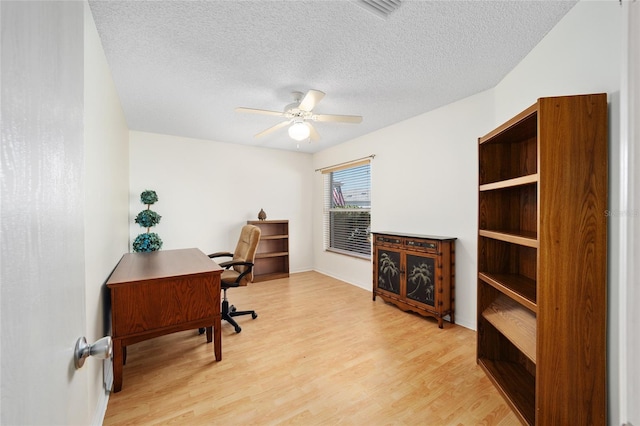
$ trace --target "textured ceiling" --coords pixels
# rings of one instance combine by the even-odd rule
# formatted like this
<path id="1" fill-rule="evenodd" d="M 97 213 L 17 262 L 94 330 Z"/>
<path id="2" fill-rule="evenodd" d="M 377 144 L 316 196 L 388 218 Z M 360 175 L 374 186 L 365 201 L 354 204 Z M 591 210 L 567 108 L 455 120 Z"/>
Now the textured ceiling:
<path id="1" fill-rule="evenodd" d="M 407 0 L 384 20 L 352 0 L 332 1 L 323 0 L 131 1 L 89 0 L 91 9 L 130 129 L 142 131 L 305 152 L 316 152 L 493 87 L 519 62 L 577 2 L 572 1 L 435 1 Z M 313 123 L 321 137 L 320 141 L 295 143 L 282 128 L 260 139 L 254 135 L 282 121 L 281 117 L 236 113 L 234 108 L 239 106 L 280 111 L 292 101 L 291 91 L 305 91 L 316 88 L 327 94 L 313 111 L 320 114 L 351 114 L 364 116 L 361 124 Z"/>

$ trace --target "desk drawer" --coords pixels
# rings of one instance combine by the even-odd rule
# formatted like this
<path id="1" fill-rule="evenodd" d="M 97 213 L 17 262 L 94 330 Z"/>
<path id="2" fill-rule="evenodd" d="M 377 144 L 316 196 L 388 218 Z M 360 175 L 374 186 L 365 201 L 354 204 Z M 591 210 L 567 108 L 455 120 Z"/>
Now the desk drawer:
<path id="1" fill-rule="evenodd" d="M 157 330 L 207 318 L 212 318 L 219 313 L 220 299 L 220 293 L 215 290 L 215 274 L 201 274 L 189 276 L 166 278 L 111 287 L 112 295 L 113 337 L 124 337 Z"/>

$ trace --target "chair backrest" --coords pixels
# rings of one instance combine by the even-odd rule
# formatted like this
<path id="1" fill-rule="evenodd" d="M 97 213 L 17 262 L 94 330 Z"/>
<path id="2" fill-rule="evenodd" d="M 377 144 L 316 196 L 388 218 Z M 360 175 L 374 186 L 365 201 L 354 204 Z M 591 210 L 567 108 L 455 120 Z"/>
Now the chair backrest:
<path id="1" fill-rule="evenodd" d="M 242 229 L 234 254 L 233 259 L 253 263 L 255 262 L 255 256 L 260 238 L 261 230 L 257 226 L 251 225 L 245 225 Z M 240 285 L 247 285 L 247 283 L 253 281 L 253 269 L 251 272 L 244 276 Z M 235 271 L 241 274 L 247 269 L 247 267 L 238 265 L 233 267 Z"/>

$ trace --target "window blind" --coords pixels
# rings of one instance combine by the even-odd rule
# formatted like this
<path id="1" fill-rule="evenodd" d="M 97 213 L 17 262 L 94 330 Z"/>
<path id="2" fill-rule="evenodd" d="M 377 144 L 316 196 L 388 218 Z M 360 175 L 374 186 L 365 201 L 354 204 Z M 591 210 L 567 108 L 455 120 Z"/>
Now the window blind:
<path id="1" fill-rule="evenodd" d="M 323 171 L 324 179 L 324 241 L 326 250 L 362 257 L 369 258 L 371 254 L 370 232 L 371 198 L 370 160 L 364 160 L 333 168 Z"/>

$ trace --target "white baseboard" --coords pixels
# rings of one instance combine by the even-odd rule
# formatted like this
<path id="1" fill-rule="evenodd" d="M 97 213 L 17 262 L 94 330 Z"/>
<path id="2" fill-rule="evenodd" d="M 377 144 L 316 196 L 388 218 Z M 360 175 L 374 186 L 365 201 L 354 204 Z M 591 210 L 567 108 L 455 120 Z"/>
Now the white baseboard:
<path id="1" fill-rule="evenodd" d="M 106 411 L 113 382 L 113 365 L 112 358 L 103 359 L 103 392 L 101 392 L 96 405 L 92 422 L 92 426 L 100 426 L 103 424 Z"/>
<path id="2" fill-rule="evenodd" d="M 105 392 L 101 392 L 100 396 L 97 402 L 95 410 L 93 419 L 91 423 L 92 426 L 100 426 L 103 424 L 105 416 L 109 398 L 110 392 L 106 390 L 103 391 Z"/>

